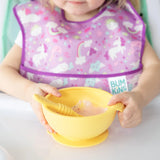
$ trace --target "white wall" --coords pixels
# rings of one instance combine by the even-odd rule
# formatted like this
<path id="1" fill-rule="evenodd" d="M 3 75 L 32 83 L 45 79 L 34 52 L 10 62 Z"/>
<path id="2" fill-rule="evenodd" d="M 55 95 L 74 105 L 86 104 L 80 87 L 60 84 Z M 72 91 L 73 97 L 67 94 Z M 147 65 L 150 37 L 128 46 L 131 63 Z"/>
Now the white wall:
<path id="1" fill-rule="evenodd" d="M 2 37 L 1 39 L 2 35 L 3 25 L 4 21 L 6 8 L 8 0 L 0 0 L 0 62 L 2 58 L 2 53 L 1 55 L 2 49 Z"/>
<path id="2" fill-rule="evenodd" d="M 148 16 L 150 28 L 152 40 L 153 42 L 153 47 L 155 50 L 158 56 L 160 57 L 160 19 L 159 21 L 160 17 L 160 0 L 146 0 L 148 9 Z"/>

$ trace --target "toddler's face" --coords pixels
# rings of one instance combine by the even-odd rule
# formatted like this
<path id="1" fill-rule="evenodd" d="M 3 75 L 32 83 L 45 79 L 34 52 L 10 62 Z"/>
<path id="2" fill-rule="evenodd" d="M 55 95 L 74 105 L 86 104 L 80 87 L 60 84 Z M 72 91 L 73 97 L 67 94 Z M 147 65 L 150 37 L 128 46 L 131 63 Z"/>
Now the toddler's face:
<path id="1" fill-rule="evenodd" d="M 95 10 L 101 6 L 102 6 L 102 4 L 106 1 L 104 0 L 52 0 L 54 4 L 60 8 L 61 8 L 65 11 L 70 14 L 76 15 L 80 15 L 88 13 Z"/>

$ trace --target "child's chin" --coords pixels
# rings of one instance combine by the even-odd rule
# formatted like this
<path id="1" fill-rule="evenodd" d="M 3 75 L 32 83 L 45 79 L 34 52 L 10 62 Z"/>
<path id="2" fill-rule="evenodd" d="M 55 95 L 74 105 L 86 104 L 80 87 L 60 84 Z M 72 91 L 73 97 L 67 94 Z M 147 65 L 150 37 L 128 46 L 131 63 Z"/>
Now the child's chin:
<path id="1" fill-rule="evenodd" d="M 72 15 L 80 16 L 81 15 L 87 14 L 89 11 L 88 12 L 83 9 L 85 8 L 77 8 L 79 7 L 75 8 L 77 7 L 73 8 L 74 7 L 70 8 L 69 10 L 69 7 L 66 11 L 66 12 Z"/>

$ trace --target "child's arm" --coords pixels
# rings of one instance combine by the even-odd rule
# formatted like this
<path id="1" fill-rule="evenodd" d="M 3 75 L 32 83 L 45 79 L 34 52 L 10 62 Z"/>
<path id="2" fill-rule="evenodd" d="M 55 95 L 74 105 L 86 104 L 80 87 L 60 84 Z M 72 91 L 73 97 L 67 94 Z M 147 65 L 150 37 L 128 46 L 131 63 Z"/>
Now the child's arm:
<path id="1" fill-rule="evenodd" d="M 160 61 L 159 59 L 152 48 L 147 40 L 146 41 L 142 62 L 143 64 L 143 71 L 139 79 L 138 84 L 131 92 L 126 92 L 113 96 L 109 104 L 110 105 L 112 105 L 118 102 L 122 102 L 126 106 L 125 110 L 121 113 L 119 113 L 119 118 L 120 122 L 123 127 L 133 127 L 137 125 L 141 122 L 142 118 L 142 110 L 144 106 L 145 106 L 154 98 L 160 93 Z"/>
<path id="2" fill-rule="evenodd" d="M 149 43 L 147 39 L 146 41 L 146 46 L 145 44 L 144 54 L 142 59 L 143 67 L 143 71 L 142 75 L 141 75 L 139 80 L 138 85 L 137 87 L 133 89 L 133 92 L 138 92 L 142 95 L 143 99 L 143 106 L 145 106 L 154 98 L 160 93 L 160 60 Z"/>
<path id="3" fill-rule="evenodd" d="M 24 78 L 19 74 L 19 70 L 21 58 L 21 48 L 16 45 L 14 45 L 9 52 L 3 61 L 0 65 L 0 90 L 5 92 L 8 93 L 8 94 L 24 100 L 27 101 L 29 101 L 29 97 L 25 94 L 28 93 L 25 91 L 29 88 L 27 87 L 33 84 L 34 83 Z"/>
<path id="4" fill-rule="evenodd" d="M 2 91 L 8 93 L 8 94 L 16 97 L 26 101 L 30 103 L 37 116 L 42 124 L 51 132 L 52 132 L 52 130 L 50 126 L 48 124 L 43 114 L 41 105 L 35 101 L 34 101 L 32 97 L 35 93 L 38 94 L 45 96 L 46 94 L 50 93 L 56 96 L 60 96 L 60 95 L 57 89 L 47 84 L 35 83 L 26 79 L 19 74 L 19 70 L 21 59 L 21 48 L 16 45 L 14 45 L 7 55 L 6 57 L 0 65 L 0 91 Z"/>

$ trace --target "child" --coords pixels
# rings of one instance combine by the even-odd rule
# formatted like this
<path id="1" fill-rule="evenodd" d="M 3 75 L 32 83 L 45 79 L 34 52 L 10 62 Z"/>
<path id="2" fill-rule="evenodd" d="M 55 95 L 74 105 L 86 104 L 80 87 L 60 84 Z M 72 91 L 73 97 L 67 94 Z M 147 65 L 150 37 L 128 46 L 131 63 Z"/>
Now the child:
<path id="1" fill-rule="evenodd" d="M 126 107 L 123 113 L 119 113 L 119 119 L 122 127 L 133 127 L 138 125 L 142 119 L 142 113 L 143 107 L 147 105 L 152 99 L 160 93 L 160 62 L 150 45 L 145 37 L 145 26 L 143 22 L 128 0 L 121 0 L 117 1 L 113 0 L 106 1 L 102 0 L 52 0 L 48 1 L 42 0 L 42 2 L 34 1 L 18 5 L 14 8 L 14 12 L 21 29 L 21 33 L 23 37 L 23 45 L 17 42 L 9 52 L 0 67 L 0 90 L 19 98 L 29 102 L 42 124 L 46 127 L 49 132 L 53 132 L 53 130 L 48 124 L 43 114 L 41 105 L 33 100 L 32 95 L 39 94 L 44 96 L 49 93 L 57 97 L 61 96 L 57 89 L 62 88 L 76 86 L 86 86 L 100 88 L 114 94 L 108 105 L 112 105 L 118 102 L 122 102 Z"/>

